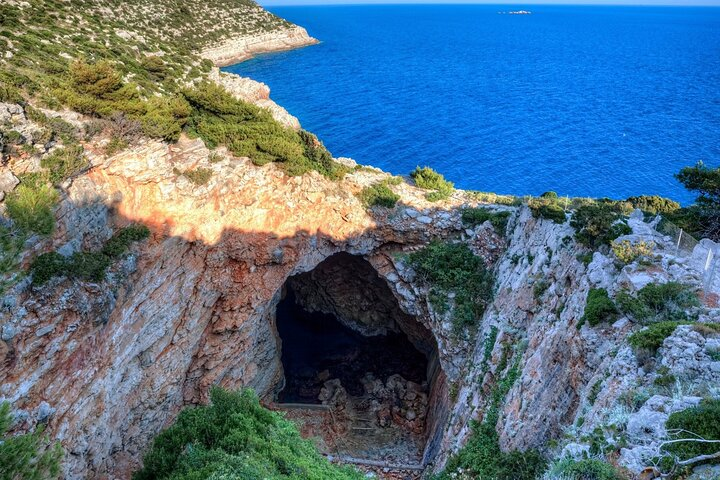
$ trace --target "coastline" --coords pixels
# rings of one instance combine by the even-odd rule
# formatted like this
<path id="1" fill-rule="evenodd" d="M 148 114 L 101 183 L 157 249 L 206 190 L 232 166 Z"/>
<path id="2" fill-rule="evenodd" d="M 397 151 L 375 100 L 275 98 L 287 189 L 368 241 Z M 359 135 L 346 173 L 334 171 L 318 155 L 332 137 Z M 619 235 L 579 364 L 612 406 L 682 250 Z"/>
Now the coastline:
<path id="1" fill-rule="evenodd" d="M 303 27 L 294 25 L 280 30 L 256 35 L 231 38 L 213 47 L 203 49 L 200 53 L 202 57 L 211 61 L 218 67 L 222 67 L 243 62 L 259 54 L 284 51 L 318 44 L 319 40 L 311 37 Z"/>

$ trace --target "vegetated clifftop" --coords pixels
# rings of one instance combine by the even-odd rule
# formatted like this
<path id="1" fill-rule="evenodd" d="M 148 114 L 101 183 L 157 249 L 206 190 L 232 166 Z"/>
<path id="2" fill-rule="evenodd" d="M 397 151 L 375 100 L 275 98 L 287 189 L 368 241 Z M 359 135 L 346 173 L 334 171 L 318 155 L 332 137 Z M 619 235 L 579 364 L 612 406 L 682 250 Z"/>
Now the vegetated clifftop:
<path id="1" fill-rule="evenodd" d="M 210 386 L 251 387 L 268 401 L 281 386 L 283 373 L 274 314 L 288 277 L 309 271 L 339 251 L 363 257 L 386 283 L 400 309 L 432 334 L 440 372 L 430 400 L 428 442 L 423 461 L 428 468 L 477 476 L 486 469 L 462 448 L 473 441 L 473 421 L 488 422 L 501 451 L 539 449 L 549 461 L 601 456 L 637 474 L 649 467 L 652 475 L 666 467 L 657 463 L 669 414 L 720 394 L 718 274 L 707 283 L 704 270 L 710 250 L 720 255 L 719 246 L 705 239 L 687 256 L 657 230 L 657 220 L 636 211 L 612 221 L 630 226 L 616 242 L 628 241 L 627 251 L 583 246 L 568 219 L 581 216 L 572 207 L 567 214 L 551 202 L 537 210 L 507 198 L 456 191 L 426 170 L 403 180 L 347 160 L 333 160 L 315 138 L 299 129 L 299 122 L 270 100 L 267 86 L 217 71 L 185 47 L 226 39 L 211 57 L 217 63 L 267 49 L 303 44 L 304 33 L 245 1 L 214 2 L 204 11 L 159 2 L 127 10 L 123 2 L 95 2 L 77 18 L 76 3 L 37 1 L 4 3 L 0 13 L 30 33 L 24 38 L 1 33 L 9 47 L 3 59 L 11 74 L 0 76 L 2 163 L 0 174 L 0 288 L 0 397 L 11 402 L 19 432 L 43 423 L 65 450 L 62 467 L 66 478 L 128 478 L 138 467 L 153 437 L 185 406 L 206 402 Z M 336 313 L 372 303 L 360 288 L 334 298 Z M 52 33 L 72 40 L 50 44 L 55 59 L 31 58 L 39 41 Z M 108 23 L 107 9 L 120 9 L 119 22 L 99 29 L 86 23 L 89 17 Z M 227 23 L 229 30 L 208 27 L 214 18 L 253 18 L 256 22 Z M 477 271 L 476 257 L 495 280 L 489 296 Z M 82 53 L 110 63 L 72 63 Z M 27 11 L 52 7 L 32 25 Z M 139 51 L 161 51 L 171 45 L 143 63 Z M 153 26 L 161 21 L 177 25 L 172 32 Z M 221 13 L 227 8 L 245 12 L 247 17 Z M 224 37 L 227 31 L 244 34 L 239 41 Z M 115 50 L 105 52 L 99 45 L 117 42 Z M 587 201 L 605 216 L 604 203 Z M 172 105 L 152 103 L 155 93 Z M 150 238 L 146 237 L 137 224 L 149 226 Z M 412 338 L 413 326 L 400 326 Z"/>

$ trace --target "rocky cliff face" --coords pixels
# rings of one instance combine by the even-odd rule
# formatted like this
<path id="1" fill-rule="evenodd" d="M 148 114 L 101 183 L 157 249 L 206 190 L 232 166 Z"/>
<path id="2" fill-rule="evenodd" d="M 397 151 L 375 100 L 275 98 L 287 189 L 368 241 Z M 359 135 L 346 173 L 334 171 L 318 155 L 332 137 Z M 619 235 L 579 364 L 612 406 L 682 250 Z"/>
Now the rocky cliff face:
<path id="1" fill-rule="evenodd" d="M 154 236 L 113 268 L 104 283 L 91 283 L 58 278 L 41 287 L 32 287 L 26 278 L 3 296 L 1 353 L 3 357 L 0 395 L 11 402 L 22 420 L 18 429 L 43 421 L 66 449 L 65 470 L 67 477 L 124 478 L 136 467 L 149 441 L 185 405 L 205 401 L 209 386 L 217 383 L 232 388 L 249 386 L 266 396 L 277 390 L 282 376 L 273 311 L 288 276 L 309 271 L 329 256 L 342 251 L 367 258 L 387 282 L 401 305 L 433 331 L 440 347 L 440 361 L 453 378 L 458 373 L 464 347 L 452 341 L 448 328 L 430 314 L 427 306 L 408 293 L 410 283 L 400 280 L 394 254 L 421 246 L 435 236 L 444 237 L 462 232 L 457 208 L 464 200 L 458 196 L 440 208 L 424 200 L 424 192 L 405 184 L 398 187 L 406 206 L 393 211 L 368 212 L 352 193 L 388 175 L 378 171 L 358 171 L 338 184 L 315 173 L 291 178 L 272 165 L 258 168 L 247 159 L 230 157 L 222 148 L 213 157 L 200 141 L 184 139 L 174 145 L 149 141 L 110 158 L 93 153 L 93 145 L 85 145 L 93 167 L 64 187 L 55 236 L 46 242 L 35 238 L 26 258 L 51 247 L 67 255 L 81 248 L 94 248 L 127 222 L 142 222 L 150 227 Z M 177 172 L 200 167 L 213 171 L 208 184 L 199 187 Z M 20 159 L 9 167 L 30 171 L 37 165 Z"/>
<path id="2" fill-rule="evenodd" d="M 25 267 L 36 254 L 53 249 L 66 256 L 82 249 L 96 249 L 119 228 L 133 221 L 149 225 L 153 235 L 112 266 L 106 281 L 96 283 L 59 277 L 38 288 L 26 277 L 3 294 L 0 312 L 0 397 L 11 401 L 20 431 L 42 421 L 65 448 L 64 470 L 66 478 L 129 478 L 154 435 L 171 422 L 181 407 L 206 401 L 209 386 L 252 387 L 268 400 L 281 387 L 283 374 L 274 314 L 289 278 L 307 306 L 326 310 L 367 334 L 400 329 L 431 358 L 433 385 L 430 394 L 425 462 L 439 467 L 470 435 L 470 420 L 483 419 L 493 387 L 516 365 L 519 377 L 502 403 L 498 429 L 504 449 L 544 448 L 551 456 L 574 455 L 589 448 L 583 437 L 600 428 L 621 425 L 625 442 L 619 462 L 637 473 L 655 452 L 668 413 L 694 403 L 720 383 L 720 364 L 711 353 L 720 347 L 714 334 L 683 325 L 663 343 L 658 361 L 648 365 L 627 345 L 627 335 L 638 328 L 621 316 L 613 325 L 579 326 L 590 287 L 635 292 L 650 282 L 678 281 L 699 288 L 707 252 L 719 246 L 703 240 L 691 255 L 678 255 L 670 241 L 636 214 L 629 220 L 633 233 L 627 239 L 652 241 L 658 246 L 652 264 L 619 265 L 612 256 L 596 252 L 587 266 L 577 256 L 588 252 L 574 241 L 571 226 L 535 218 L 526 207 L 487 206 L 512 213 L 506 232 L 496 232 L 489 222 L 467 230 L 460 219 L 462 207 L 478 204 L 468 194 L 456 191 L 448 201 L 430 204 L 422 191 L 406 181 L 392 188 L 402 197 L 395 209 L 366 209 L 354 195 L 364 187 L 390 176 L 372 168 L 357 168 L 337 183 L 315 173 L 290 178 L 273 164 L 259 167 L 220 148 L 211 154 L 201 141 L 184 138 L 174 144 L 146 140 L 108 159 L 99 144 L 85 144 L 91 164 L 89 170 L 62 185 L 56 233 L 49 239 L 30 238 L 20 260 Z M 427 285 L 406 262 L 404 254 L 421 248 L 434 238 L 465 243 L 496 272 L 496 298 L 475 329 L 461 336 L 452 329 L 451 313 L 434 310 Z M 38 148 L 37 153 L 15 155 L 0 171 L 0 200 L 18 186 L 18 175 L 37 170 L 46 147 L 34 141 L 41 131 L 18 105 L 1 104 L 0 117 Z M 276 118 L 297 129 L 297 122 L 270 101 L 267 86 L 214 71 L 213 78 L 239 97 L 270 108 Z M 700 322 L 718 322 L 717 281 L 708 286 Z M 682 390 L 674 392 L 652 390 L 661 366 L 682 381 Z M 368 263 L 317 266 L 340 251 Z M 179 173 L 200 168 L 211 171 L 210 181 L 200 186 Z M 637 408 L 626 407 L 623 398 L 639 392 L 654 394 Z M 80 126 L 88 120 L 68 112 L 61 114 L 71 125 Z M 547 443 L 566 434 L 575 441 L 561 441 L 554 452 Z"/>
<path id="3" fill-rule="evenodd" d="M 299 26 L 291 25 L 270 32 L 257 34 L 249 36 L 240 36 L 226 40 L 217 45 L 202 49 L 201 56 L 212 61 L 218 66 L 226 66 L 246 60 L 257 54 L 288 50 L 315 44 L 319 41 L 310 37 L 305 29 Z"/>
<path id="4" fill-rule="evenodd" d="M 610 445 L 623 445 L 618 463 L 636 474 L 652 464 L 669 413 L 697 404 L 703 395 L 717 396 L 720 362 L 710 357 L 719 339 L 711 330 L 682 325 L 664 343 L 658 359 L 650 362 L 638 356 L 628 344 L 627 336 L 637 328 L 622 314 L 613 324 L 593 327 L 581 323 L 589 288 L 605 288 L 613 295 L 621 290 L 635 292 L 650 283 L 681 282 L 698 289 L 703 286 L 705 261 L 709 250 L 716 252 L 720 246 L 704 239 L 691 254 L 679 254 L 670 239 L 660 234 L 637 213 L 628 221 L 634 233 L 620 239 L 652 241 L 657 247 L 652 265 L 642 265 L 638 261 L 622 267 L 609 256 L 595 252 L 590 263 L 585 266 L 577 256 L 584 250 L 572 239 L 572 227 L 533 218 L 529 210 L 520 210 L 511 225 L 508 247 L 498 264 L 497 297 L 482 321 L 474 351 L 457 387 L 459 392 L 443 442 L 439 463 L 464 443 L 471 430 L 469 420 L 482 419 L 489 404 L 492 389 L 515 363 L 519 368 L 518 379 L 503 402 L 497 427 L 502 447 L 508 450 L 539 448 L 553 458 L 568 456 L 580 458 L 589 451 L 591 434 L 601 431 L 603 440 Z M 712 292 L 720 291 L 717 281 L 706 289 L 707 308 L 700 315 L 699 322 L 720 323 L 720 314 Z M 670 389 L 656 388 L 656 380 L 669 370 L 675 382 Z M 648 399 L 640 408 L 628 399 Z"/>

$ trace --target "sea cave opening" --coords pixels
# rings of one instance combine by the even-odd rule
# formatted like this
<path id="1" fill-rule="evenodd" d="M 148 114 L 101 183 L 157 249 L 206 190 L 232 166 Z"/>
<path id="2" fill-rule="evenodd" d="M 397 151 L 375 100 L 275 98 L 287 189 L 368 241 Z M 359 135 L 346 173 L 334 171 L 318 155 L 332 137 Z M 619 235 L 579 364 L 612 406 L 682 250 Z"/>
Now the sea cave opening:
<path id="1" fill-rule="evenodd" d="M 431 332 L 416 318 L 403 311 L 387 283 L 365 258 L 340 252 L 328 258 L 311 271 L 290 277 L 285 284 L 276 312 L 276 326 L 281 345 L 281 359 L 284 376 L 276 404 L 300 424 L 303 435 L 316 438 L 325 453 L 355 459 L 417 465 L 422 465 L 433 452 L 432 439 L 436 438 L 446 410 L 446 381 L 439 362 L 437 344 Z"/>

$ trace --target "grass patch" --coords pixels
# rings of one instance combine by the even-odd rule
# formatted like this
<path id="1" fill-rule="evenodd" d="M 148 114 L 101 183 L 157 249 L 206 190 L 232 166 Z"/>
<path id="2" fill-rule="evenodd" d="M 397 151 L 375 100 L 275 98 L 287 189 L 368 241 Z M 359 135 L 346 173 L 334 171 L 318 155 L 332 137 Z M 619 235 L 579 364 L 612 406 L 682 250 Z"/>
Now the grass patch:
<path id="1" fill-rule="evenodd" d="M 59 200 L 59 196 L 56 190 L 46 182 L 46 176 L 38 174 L 29 174 L 20 177 L 21 183 L 10 193 L 6 197 L 5 202 L 8 216 L 18 228 L 27 234 L 35 234 L 47 236 L 53 232 L 55 224 L 53 209 Z"/>
<path id="2" fill-rule="evenodd" d="M 391 183 L 389 180 L 383 180 L 366 187 L 357 195 L 365 207 L 376 207 L 393 208 L 401 197 L 393 192 L 390 187 Z"/>
<path id="3" fill-rule="evenodd" d="M 252 480 L 277 479 L 315 479 L 360 480 L 365 477 L 353 468 L 333 465 L 320 455 L 310 440 L 302 439 L 296 426 L 278 413 L 263 408 L 252 391 L 246 390 L 236 393 L 213 387 L 210 393 L 211 405 L 185 408 L 180 414 L 174 424 L 159 434 L 144 457 L 143 468 L 132 476 L 133 480 L 232 478 Z"/>
<path id="4" fill-rule="evenodd" d="M 439 310 L 447 309 L 449 304 L 448 299 L 449 294 L 454 293 L 453 324 L 458 330 L 466 326 L 475 325 L 493 298 L 494 277 L 481 258 L 473 254 L 467 245 L 434 241 L 424 249 L 411 253 L 408 257 L 409 263 L 421 277 L 425 279 L 431 286 L 430 298 L 433 305 Z"/>
<path id="5" fill-rule="evenodd" d="M 175 169 L 175 173 L 178 175 L 181 175 L 185 177 L 193 183 L 198 186 L 202 186 L 207 184 L 212 177 L 213 173 L 213 169 L 204 168 L 200 167 L 200 168 L 181 171 Z"/>
<path id="6" fill-rule="evenodd" d="M 426 194 L 426 199 L 432 202 L 448 199 L 454 190 L 454 184 L 446 180 L 443 175 L 439 173 L 427 166 L 422 168 L 418 166 L 410 175 L 413 179 L 418 187 L 432 191 Z"/>

